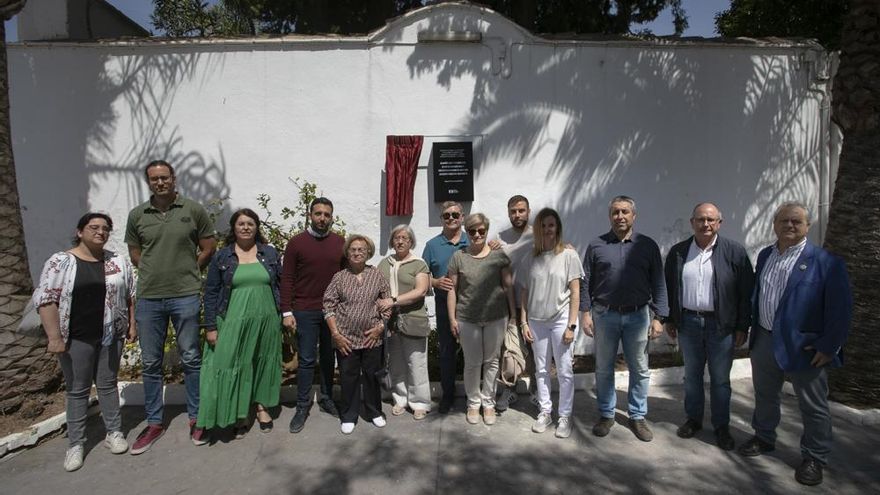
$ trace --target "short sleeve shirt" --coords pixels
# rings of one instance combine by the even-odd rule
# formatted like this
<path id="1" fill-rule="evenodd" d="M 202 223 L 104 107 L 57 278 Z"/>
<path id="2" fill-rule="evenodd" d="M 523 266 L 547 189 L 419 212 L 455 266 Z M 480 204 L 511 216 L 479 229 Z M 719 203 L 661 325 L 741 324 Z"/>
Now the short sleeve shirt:
<path id="1" fill-rule="evenodd" d="M 448 275 L 457 275 L 456 298 L 456 318 L 473 323 L 483 323 L 500 319 L 508 316 L 508 310 L 506 296 L 502 283 L 502 270 L 510 265 L 510 259 L 501 250 L 493 250 L 486 256 L 482 258 L 476 258 L 465 252 L 460 251 L 455 253 L 448 264 Z"/>
<path id="2" fill-rule="evenodd" d="M 391 295 L 395 297 L 413 290 L 416 285 L 416 278 L 418 274 L 422 273 L 430 275 L 430 272 L 426 264 L 422 259 L 414 257 L 399 265 L 397 272 L 397 289 L 396 294 L 393 289 L 394 285 L 390 277 L 392 265 L 391 260 L 392 256 L 388 256 L 381 261 L 377 268 L 388 281 L 392 289 Z M 424 297 L 414 303 L 400 307 L 400 313 L 425 318 L 428 316 L 425 308 Z"/>
<path id="3" fill-rule="evenodd" d="M 213 225 L 207 212 L 201 205 L 179 195 L 165 213 L 161 212 L 148 201 L 134 208 L 129 214 L 125 237 L 126 244 L 141 249 L 141 259 L 138 268 L 138 298 L 158 298 L 179 297 L 198 294 L 201 288 L 200 270 L 197 263 L 198 245 L 200 239 L 211 237 L 214 233 Z"/>
<path id="4" fill-rule="evenodd" d="M 531 257 L 527 266 L 524 285 L 528 290 L 528 296 L 527 307 L 529 319 L 544 321 L 554 321 L 567 312 L 571 300 L 570 281 L 582 279 L 584 271 L 577 252 L 572 249 L 565 249 L 559 255 L 552 251 L 545 252 L 536 257 Z M 578 304 L 579 300 L 573 303 Z"/>
<path id="5" fill-rule="evenodd" d="M 516 231 L 512 227 L 498 233 L 497 240 L 501 242 L 505 253 L 510 258 L 514 284 L 515 304 L 519 307 L 520 303 L 519 290 L 526 283 L 528 265 L 534 249 L 534 240 L 533 231 L 531 226 L 527 226 L 522 233 Z"/>
<path id="6" fill-rule="evenodd" d="M 441 231 L 440 234 L 431 239 L 427 242 L 423 251 L 422 258 L 426 263 L 430 270 L 433 278 L 440 278 L 446 276 L 449 262 L 454 253 L 466 249 L 469 245 L 469 241 L 466 235 L 462 232 L 457 243 L 453 243 L 446 238 Z M 439 300 L 445 301 L 447 292 L 444 290 L 434 289 L 435 297 Z"/>

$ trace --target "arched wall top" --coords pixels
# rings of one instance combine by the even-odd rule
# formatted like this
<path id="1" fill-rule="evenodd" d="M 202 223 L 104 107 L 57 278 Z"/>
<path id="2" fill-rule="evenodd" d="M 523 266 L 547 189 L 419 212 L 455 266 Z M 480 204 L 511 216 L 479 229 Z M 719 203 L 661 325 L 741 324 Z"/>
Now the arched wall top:
<path id="1" fill-rule="evenodd" d="M 455 33 L 461 38 L 478 33 L 481 38 L 501 38 L 509 42 L 520 42 L 539 41 L 540 39 L 521 26 L 502 15 L 488 8 L 463 2 L 449 2 L 429 6 L 409 12 L 391 20 L 387 24 L 368 35 L 369 41 L 374 44 L 414 44 L 419 42 L 419 33 L 435 38 L 442 38 L 447 35 L 452 35 L 454 42 Z"/>

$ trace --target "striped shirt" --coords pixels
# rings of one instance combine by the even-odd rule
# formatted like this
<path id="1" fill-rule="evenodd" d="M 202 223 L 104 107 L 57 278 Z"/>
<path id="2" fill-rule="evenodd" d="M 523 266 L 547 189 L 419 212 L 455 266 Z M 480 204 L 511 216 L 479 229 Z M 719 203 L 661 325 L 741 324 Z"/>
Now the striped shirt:
<path id="1" fill-rule="evenodd" d="M 789 247 L 781 255 L 775 245 L 772 249 L 760 275 L 761 292 L 759 298 L 759 323 L 764 329 L 772 330 L 776 312 L 780 301 L 796 262 L 806 246 L 806 237 L 799 244 Z"/>

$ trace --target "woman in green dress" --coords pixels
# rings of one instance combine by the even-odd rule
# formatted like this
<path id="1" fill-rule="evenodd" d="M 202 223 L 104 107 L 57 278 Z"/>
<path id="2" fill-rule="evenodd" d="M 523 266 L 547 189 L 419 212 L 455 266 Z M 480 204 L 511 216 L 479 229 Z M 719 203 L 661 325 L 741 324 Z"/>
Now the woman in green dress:
<path id="1" fill-rule="evenodd" d="M 204 300 L 204 323 L 206 343 L 203 355 L 200 383 L 200 406 L 197 427 L 207 428 L 235 426 L 235 438 L 242 438 L 247 431 L 251 407 L 255 406 L 257 420 L 263 433 L 270 431 L 274 423 L 267 409 L 278 405 L 281 379 L 281 326 L 279 285 L 281 266 L 277 250 L 266 243 L 260 231 L 260 221 L 258 215 L 250 209 L 242 209 L 233 213 L 225 245 L 214 255 L 208 269 Z"/>

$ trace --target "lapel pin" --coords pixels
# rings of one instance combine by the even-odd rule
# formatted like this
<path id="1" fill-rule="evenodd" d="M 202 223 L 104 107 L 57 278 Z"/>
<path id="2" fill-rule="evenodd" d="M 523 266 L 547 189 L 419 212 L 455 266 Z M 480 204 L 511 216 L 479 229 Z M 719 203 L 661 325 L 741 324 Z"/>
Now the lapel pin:
<path id="1" fill-rule="evenodd" d="M 805 264 L 802 264 L 798 266 L 801 271 L 805 271 L 807 269 L 807 265 Z"/>

